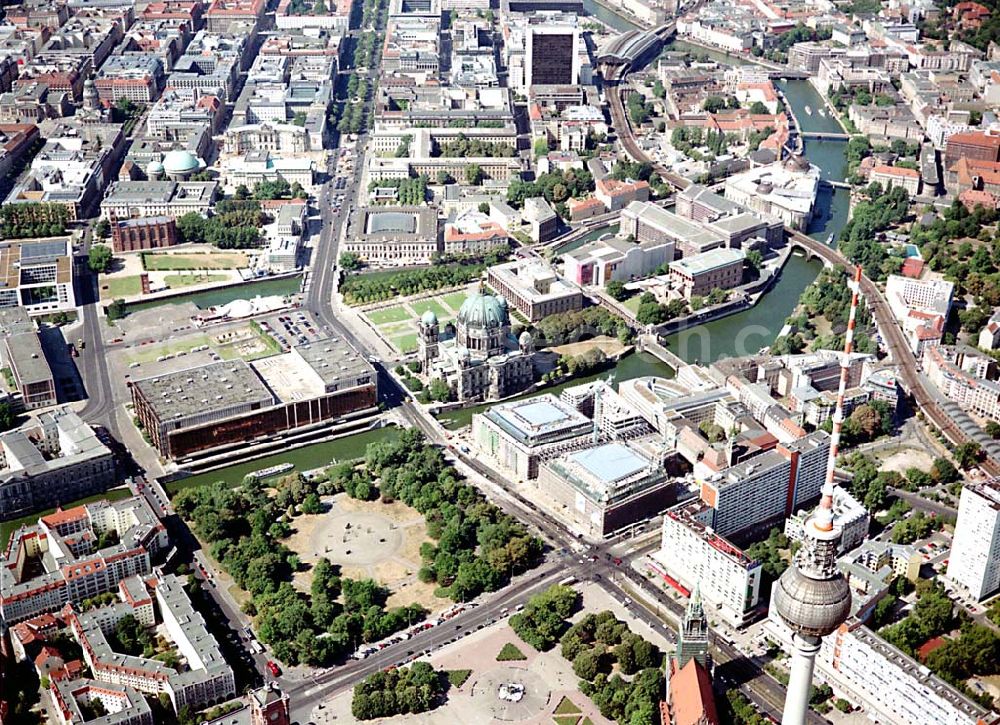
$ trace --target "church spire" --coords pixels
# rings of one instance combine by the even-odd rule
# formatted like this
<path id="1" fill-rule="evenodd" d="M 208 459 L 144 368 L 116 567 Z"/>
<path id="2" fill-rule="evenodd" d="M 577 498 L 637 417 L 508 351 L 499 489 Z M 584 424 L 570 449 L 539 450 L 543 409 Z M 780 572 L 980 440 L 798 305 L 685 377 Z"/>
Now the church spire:
<path id="1" fill-rule="evenodd" d="M 683 668 L 690 659 L 695 659 L 701 665 L 707 669 L 709 665 L 708 652 L 708 625 L 705 616 L 700 591 L 700 585 L 696 584 L 695 588 L 691 595 L 681 622 L 676 651 L 677 669 Z"/>

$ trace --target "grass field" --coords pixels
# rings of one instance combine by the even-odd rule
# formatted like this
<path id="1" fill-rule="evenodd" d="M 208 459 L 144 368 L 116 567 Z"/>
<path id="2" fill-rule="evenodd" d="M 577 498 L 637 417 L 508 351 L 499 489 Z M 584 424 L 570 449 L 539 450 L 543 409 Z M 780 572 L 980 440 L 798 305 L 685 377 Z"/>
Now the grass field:
<path id="1" fill-rule="evenodd" d="M 417 333 L 412 333 L 392 338 L 392 342 L 401 352 L 406 353 L 412 352 L 417 350 Z"/>
<path id="2" fill-rule="evenodd" d="M 578 714 L 582 711 L 569 698 L 564 696 L 559 702 L 554 711 L 554 714 L 559 715 Z"/>
<path id="3" fill-rule="evenodd" d="M 228 277 L 222 274 L 194 273 L 183 273 L 181 274 L 173 274 L 165 276 L 164 281 L 168 288 L 173 289 L 205 283 L 225 281 Z"/>
<path id="4" fill-rule="evenodd" d="M 247 254 L 234 252 L 232 253 L 201 253 L 181 254 L 159 253 L 143 253 L 142 258 L 144 268 L 148 271 L 162 271 L 208 269 L 236 269 L 246 267 L 248 263 Z"/>
<path id="5" fill-rule="evenodd" d="M 5 548 L 12 533 L 20 526 L 35 523 L 39 517 L 54 513 L 56 509 L 49 509 L 0 523 L 0 548 Z M 75 501 L 66 503 L 61 507 L 65 509 L 105 499 L 115 501 L 130 497 L 132 492 L 127 488 L 118 488 Z"/>
<path id="6" fill-rule="evenodd" d="M 633 314 L 637 314 L 641 296 L 640 294 L 636 294 L 626 300 L 622 303 L 626 308 L 633 312 Z"/>
<path id="7" fill-rule="evenodd" d="M 451 314 L 439 301 L 432 299 L 421 300 L 410 304 L 411 309 L 416 313 L 418 317 L 422 317 L 427 310 L 433 311 L 440 321 Z"/>
<path id="8" fill-rule="evenodd" d="M 455 292 L 445 295 L 440 298 L 445 304 L 457 313 L 464 302 L 468 295 L 464 290 L 459 292 Z"/>
<path id="9" fill-rule="evenodd" d="M 110 278 L 106 277 L 101 280 L 100 285 L 100 295 L 102 299 L 115 299 L 138 295 L 142 292 L 141 279 L 139 275 L 131 275 L 129 276 L 116 277 Z"/>
<path id="10" fill-rule="evenodd" d="M 137 362 L 143 364 L 156 361 L 158 357 L 169 355 L 175 356 L 179 353 L 189 353 L 192 349 L 211 344 L 207 335 L 201 334 L 171 342 L 167 342 L 130 348 L 130 352 L 126 356 L 129 363 Z"/>
<path id="11" fill-rule="evenodd" d="M 376 310 L 366 313 L 368 317 L 374 325 L 379 326 L 389 323 L 402 322 L 411 318 L 410 313 L 402 306 L 394 306 L 392 307 Z"/>

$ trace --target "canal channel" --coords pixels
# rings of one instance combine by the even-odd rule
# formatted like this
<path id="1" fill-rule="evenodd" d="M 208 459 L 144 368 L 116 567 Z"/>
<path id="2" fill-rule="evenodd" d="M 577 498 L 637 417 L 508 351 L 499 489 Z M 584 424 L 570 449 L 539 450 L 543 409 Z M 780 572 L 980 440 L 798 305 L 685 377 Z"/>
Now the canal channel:
<path id="1" fill-rule="evenodd" d="M 299 473 L 327 466 L 331 463 L 357 459 L 364 456 L 368 444 L 380 441 L 397 439 L 400 430 L 392 425 L 284 451 L 250 461 L 174 480 L 163 484 L 166 491 L 171 497 L 183 489 L 223 481 L 232 486 L 239 484 L 246 475 L 269 467 L 287 463 L 294 464 L 294 471 Z M 289 470 L 280 475 L 288 475 Z"/>

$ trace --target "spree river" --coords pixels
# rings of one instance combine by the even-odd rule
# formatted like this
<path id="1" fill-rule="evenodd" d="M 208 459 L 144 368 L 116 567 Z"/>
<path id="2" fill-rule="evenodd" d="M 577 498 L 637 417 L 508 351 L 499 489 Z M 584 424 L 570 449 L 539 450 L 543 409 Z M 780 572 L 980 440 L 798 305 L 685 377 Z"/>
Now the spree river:
<path id="1" fill-rule="evenodd" d="M 793 255 L 786 264 L 777 283 L 754 307 L 740 313 L 683 331 L 666 339 L 668 347 L 686 361 L 707 363 L 725 357 L 750 354 L 772 343 L 782 328 L 785 320 L 794 310 L 803 291 L 817 276 L 822 266 L 818 261 L 809 262 L 802 257 Z M 807 80 L 780 81 L 780 86 L 804 131 L 843 132 L 839 123 L 829 115 L 821 97 Z M 822 187 L 817 202 L 817 209 L 807 233 L 814 238 L 825 241 L 833 234 L 835 240 L 848 220 L 849 196 L 847 190 Z M 804 154 L 820 168 L 823 179 L 843 181 L 846 176 L 846 141 L 806 140 Z M 619 32 L 639 27 L 635 23 L 592 0 L 583 0 L 585 11 Z M 748 60 L 676 40 L 672 45 L 674 49 L 703 54 L 721 64 L 732 65 L 746 64 Z M 806 113 L 805 106 L 810 106 L 811 113 Z"/>

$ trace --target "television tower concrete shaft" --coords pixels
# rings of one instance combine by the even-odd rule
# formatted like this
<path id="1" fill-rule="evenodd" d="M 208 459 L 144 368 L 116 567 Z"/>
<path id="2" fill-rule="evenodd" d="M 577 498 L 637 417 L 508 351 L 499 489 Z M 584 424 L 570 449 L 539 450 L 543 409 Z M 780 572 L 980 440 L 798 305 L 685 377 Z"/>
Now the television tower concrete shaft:
<path id="1" fill-rule="evenodd" d="M 857 267 L 851 284 L 852 299 L 843 355 L 836 408 L 834 413 L 829 460 L 819 506 L 805 523 L 803 542 L 791 565 L 777 582 L 774 600 L 779 616 L 793 630 L 793 647 L 790 674 L 782 720 L 782 725 L 803 725 L 806 717 L 816 657 L 821 647 L 821 639 L 836 630 L 850 614 L 851 596 L 848 584 L 838 568 L 836 560 L 842 532 L 834 517 L 833 507 L 835 466 L 843 423 L 843 401 L 848 380 L 860 285 L 861 268 Z"/>

